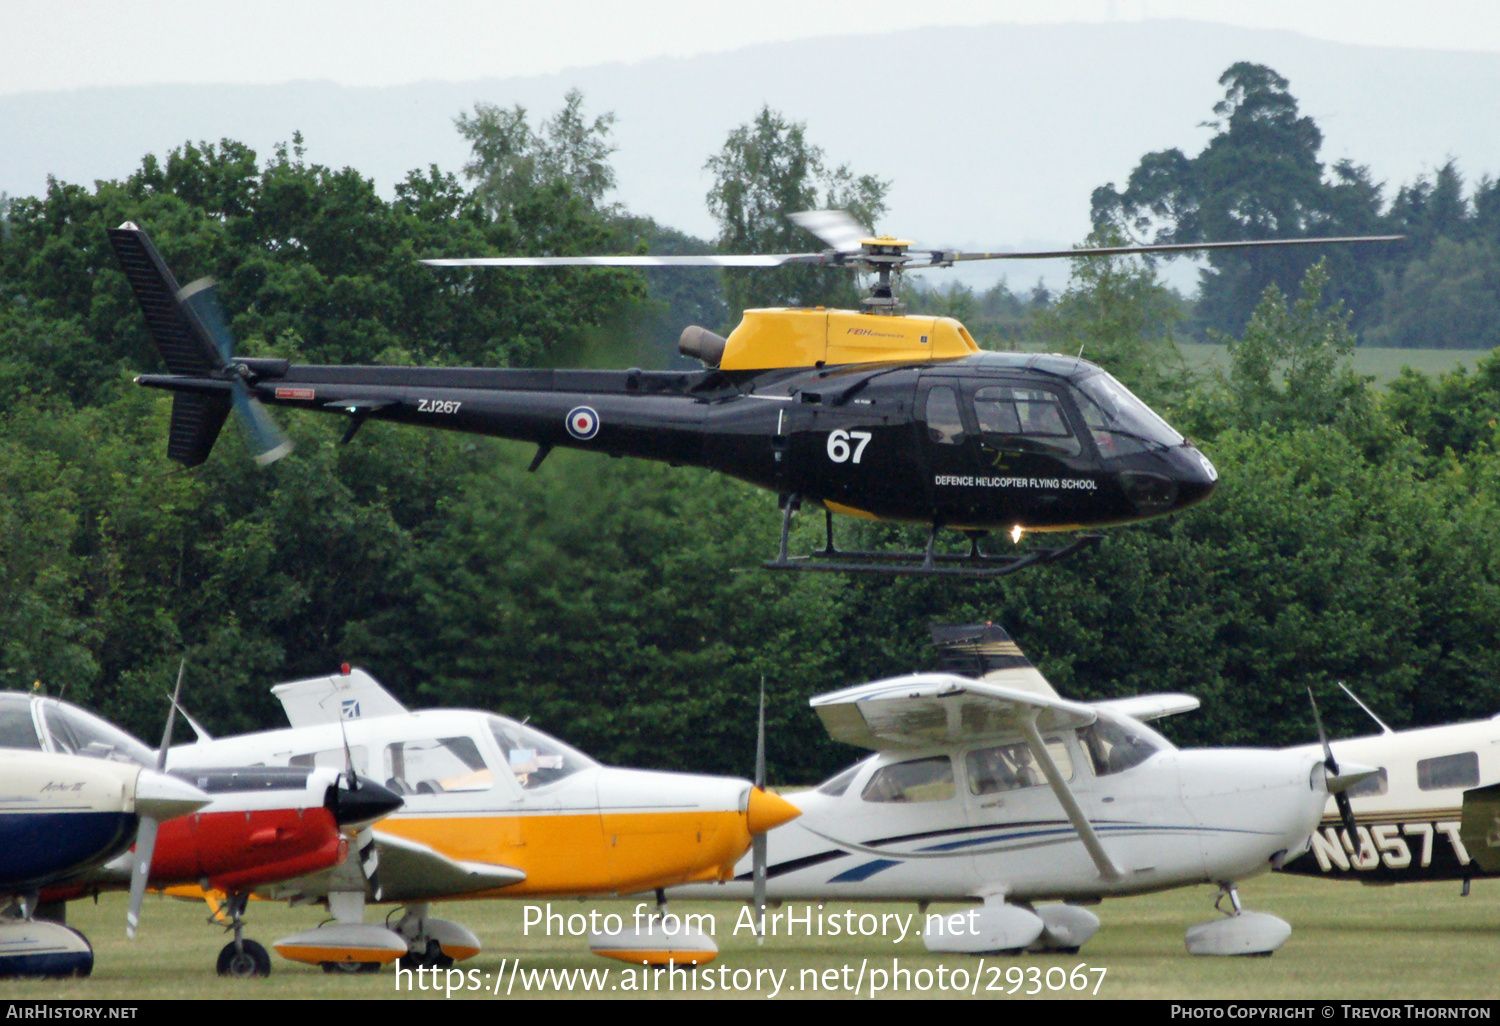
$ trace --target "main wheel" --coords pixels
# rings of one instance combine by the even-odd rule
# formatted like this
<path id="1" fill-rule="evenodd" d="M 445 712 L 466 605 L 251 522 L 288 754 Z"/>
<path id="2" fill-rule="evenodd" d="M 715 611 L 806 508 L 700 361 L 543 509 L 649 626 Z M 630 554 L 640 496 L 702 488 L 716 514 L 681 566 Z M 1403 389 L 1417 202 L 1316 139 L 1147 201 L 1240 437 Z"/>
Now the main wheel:
<path id="1" fill-rule="evenodd" d="M 381 962 L 341 962 L 325 961 L 319 964 L 325 973 L 334 974 L 371 974 L 380 972 Z"/>
<path id="2" fill-rule="evenodd" d="M 454 959 L 443 953 L 440 943 L 435 939 L 427 939 L 425 949 L 419 952 L 413 947 L 404 962 L 414 968 L 426 968 L 445 969 L 454 965 Z"/>
<path id="3" fill-rule="evenodd" d="M 269 955 L 265 948 L 254 940 L 244 939 L 237 951 L 234 941 L 227 944 L 219 954 L 216 967 L 218 975 L 239 979 L 269 976 L 271 969 L 271 963 Z"/>

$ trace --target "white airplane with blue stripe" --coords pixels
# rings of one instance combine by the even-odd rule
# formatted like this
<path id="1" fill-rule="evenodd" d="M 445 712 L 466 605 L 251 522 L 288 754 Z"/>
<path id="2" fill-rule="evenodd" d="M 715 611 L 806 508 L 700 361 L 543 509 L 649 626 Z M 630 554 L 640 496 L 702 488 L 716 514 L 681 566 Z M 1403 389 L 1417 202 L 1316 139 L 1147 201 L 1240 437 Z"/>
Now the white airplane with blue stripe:
<path id="1" fill-rule="evenodd" d="M 941 644 L 967 661 L 969 673 L 917 673 L 817 696 L 810 701 L 832 738 L 875 752 L 813 790 L 786 796 L 802 815 L 769 833 L 765 901 L 964 901 L 982 905 L 972 916 L 929 916 L 923 939 L 932 951 L 1076 950 L 1096 932 L 1100 920 L 1084 907 L 1100 900 L 1205 883 L 1219 884 L 1222 918 L 1187 930 L 1191 954 L 1269 954 L 1289 938 L 1291 926 L 1274 916 L 1241 909 L 1236 882 L 1279 867 L 1307 851 L 1330 795 L 1376 772 L 1350 763 L 1331 773 L 1317 752 L 1252 749 L 1177 749 L 1145 721 L 1199 707 L 1194 697 L 1169 693 L 1085 704 L 1062 699 L 999 627 L 935 628 Z M 756 887 L 746 858 L 733 883 L 673 889 L 681 897 L 752 898 Z"/>

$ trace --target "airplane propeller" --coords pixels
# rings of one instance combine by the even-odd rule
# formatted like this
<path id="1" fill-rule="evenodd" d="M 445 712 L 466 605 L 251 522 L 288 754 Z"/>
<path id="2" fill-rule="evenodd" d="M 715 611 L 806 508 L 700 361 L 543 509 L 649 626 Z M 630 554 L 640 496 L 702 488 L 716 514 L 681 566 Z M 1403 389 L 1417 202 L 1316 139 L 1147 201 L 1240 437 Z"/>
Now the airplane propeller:
<path id="1" fill-rule="evenodd" d="M 159 827 L 158 817 L 153 815 L 140 815 L 135 848 L 135 860 L 132 869 L 127 916 L 126 938 L 135 939 Z M 171 705 L 162 740 L 157 756 L 156 771 L 161 774 L 165 768 L 185 666 L 185 658 L 180 664 Z M 138 781 L 138 789 L 142 782 Z"/>
<path id="2" fill-rule="evenodd" d="M 1342 823 L 1348 835 L 1351 848 L 1357 851 L 1360 841 L 1352 806 L 1345 789 L 1341 788 L 1333 793 Z M 1340 774 L 1339 765 L 1332 752 L 1311 688 L 1309 686 L 1308 693 L 1320 741 L 1325 754 L 1324 766 L 1327 777 L 1336 779 Z"/>
<path id="3" fill-rule="evenodd" d="M 752 899 L 756 912 L 756 932 L 758 945 L 764 943 L 764 918 L 767 901 L 766 892 L 766 878 L 768 850 L 767 832 L 752 834 Z M 765 742 L 765 685 L 763 676 L 760 685 L 754 787 L 764 793 L 766 786 Z"/>
<path id="4" fill-rule="evenodd" d="M 226 372 L 234 411 L 245 433 L 246 440 L 258 464 L 265 466 L 290 453 L 294 446 L 251 391 L 246 379 L 246 368 L 234 360 L 234 341 L 217 294 L 217 282 L 211 278 L 201 278 L 182 288 L 177 297 L 185 315 L 198 331 L 202 338 L 212 344 L 222 370 Z"/>

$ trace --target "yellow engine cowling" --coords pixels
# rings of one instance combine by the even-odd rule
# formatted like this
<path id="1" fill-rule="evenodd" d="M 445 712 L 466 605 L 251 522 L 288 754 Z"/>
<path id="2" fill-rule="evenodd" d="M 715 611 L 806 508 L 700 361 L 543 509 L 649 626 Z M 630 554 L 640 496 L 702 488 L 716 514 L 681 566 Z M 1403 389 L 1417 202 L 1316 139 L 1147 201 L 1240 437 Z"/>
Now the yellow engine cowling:
<path id="1" fill-rule="evenodd" d="M 954 359 L 979 351 L 967 329 L 955 319 L 942 317 L 871 315 L 847 310 L 770 308 L 746 310 L 738 327 L 729 335 L 719 367 L 724 370 L 748 370 L 895 361 Z"/>

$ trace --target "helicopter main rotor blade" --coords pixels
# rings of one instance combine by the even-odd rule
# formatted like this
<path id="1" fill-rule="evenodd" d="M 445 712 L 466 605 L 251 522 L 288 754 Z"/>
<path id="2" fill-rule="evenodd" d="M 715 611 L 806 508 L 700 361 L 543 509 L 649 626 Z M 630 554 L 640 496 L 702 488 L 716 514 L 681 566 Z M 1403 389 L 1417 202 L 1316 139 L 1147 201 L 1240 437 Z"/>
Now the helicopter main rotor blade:
<path id="1" fill-rule="evenodd" d="M 952 252 L 944 254 L 934 253 L 935 259 L 941 256 L 948 262 L 1006 259 L 1038 259 L 1168 253 L 1289 246 L 1344 244 L 1401 241 L 1407 236 L 1394 235 L 1245 240 L 1220 242 L 1132 245 L 1111 247 L 1090 247 L 1062 250 L 992 253 L 976 253 Z"/>
<path id="2" fill-rule="evenodd" d="M 862 247 L 862 240 L 872 235 L 871 230 L 858 223 L 850 214 L 841 210 L 818 210 L 793 213 L 786 215 L 794 224 L 814 235 L 836 251 L 845 253 L 858 252 Z"/>
<path id="3" fill-rule="evenodd" d="M 438 267 L 519 267 L 588 266 L 630 267 L 675 267 L 698 266 L 739 267 L 775 267 L 790 263 L 825 263 L 832 262 L 825 253 L 792 254 L 650 256 L 646 255 L 614 256 L 508 257 L 429 259 L 421 261 L 425 265 Z"/>

